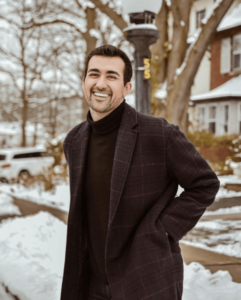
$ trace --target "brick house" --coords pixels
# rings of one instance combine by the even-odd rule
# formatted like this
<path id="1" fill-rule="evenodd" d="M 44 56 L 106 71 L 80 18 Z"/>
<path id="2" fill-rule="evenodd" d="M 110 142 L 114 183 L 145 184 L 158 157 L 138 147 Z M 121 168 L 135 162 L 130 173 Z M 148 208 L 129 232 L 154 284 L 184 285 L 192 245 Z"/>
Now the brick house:
<path id="1" fill-rule="evenodd" d="M 226 134 L 241 134 L 241 3 L 228 14 L 224 17 L 213 38 L 210 46 L 211 52 L 210 83 L 210 91 L 200 94 L 192 96 L 191 99 L 193 105 L 195 109 L 195 117 L 193 118 L 194 128 L 198 130 L 202 130 L 204 129 L 214 133 L 217 137 Z"/>

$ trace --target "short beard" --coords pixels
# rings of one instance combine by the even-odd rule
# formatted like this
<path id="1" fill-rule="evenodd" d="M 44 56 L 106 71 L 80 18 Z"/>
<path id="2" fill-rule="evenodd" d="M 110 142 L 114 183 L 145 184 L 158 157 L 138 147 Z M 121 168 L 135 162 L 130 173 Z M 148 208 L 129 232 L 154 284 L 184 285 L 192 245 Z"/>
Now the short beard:
<path id="1" fill-rule="evenodd" d="M 107 101 L 103 107 L 99 107 L 93 103 L 95 102 L 93 100 L 92 102 L 91 96 L 88 100 L 86 99 L 89 106 L 93 111 L 100 113 L 104 113 L 108 112 L 112 110 L 112 104 L 111 102 L 112 98 L 109 99 L 108 102 Z"/>

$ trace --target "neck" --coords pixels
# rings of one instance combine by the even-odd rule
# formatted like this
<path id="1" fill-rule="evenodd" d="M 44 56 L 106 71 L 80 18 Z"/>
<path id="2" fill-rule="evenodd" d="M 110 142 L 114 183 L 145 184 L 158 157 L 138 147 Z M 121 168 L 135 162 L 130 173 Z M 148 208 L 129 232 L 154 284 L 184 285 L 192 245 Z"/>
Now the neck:
<path id="1" fill-rule="evenodd" d="M 103 113 L 98 112 L 94 111 L 91 107 L 90 110 L 91 116 L 93 120 L 93 121 L 97 121 L 105 117 L 111 113 L 113 111 L 110 111 Z"/>

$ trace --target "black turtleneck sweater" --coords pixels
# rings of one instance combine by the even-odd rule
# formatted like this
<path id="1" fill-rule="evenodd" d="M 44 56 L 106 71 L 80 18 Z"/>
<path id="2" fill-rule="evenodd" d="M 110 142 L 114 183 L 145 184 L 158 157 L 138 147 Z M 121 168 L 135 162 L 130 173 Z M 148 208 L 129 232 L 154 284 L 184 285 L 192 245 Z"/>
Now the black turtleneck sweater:
<path id="1" fill-rule="evenodd" d="M 88 152 L 85 173 L 84 196 L 86 207 L 89 244 L 89 253 L 90 265 L 93 275 L 106 284 L 108 284 L 105 268 L 105 248 L 108 222 L 109 210 L 110 194 L 111 178 L 114 156 L 116 141 L 124 107 L 124 101 L 115 110 L 105 117 L 95 122 L 94 122 L 89 111 L 87 115 L 87 120 L 92 129 L 88 147 Z"/>

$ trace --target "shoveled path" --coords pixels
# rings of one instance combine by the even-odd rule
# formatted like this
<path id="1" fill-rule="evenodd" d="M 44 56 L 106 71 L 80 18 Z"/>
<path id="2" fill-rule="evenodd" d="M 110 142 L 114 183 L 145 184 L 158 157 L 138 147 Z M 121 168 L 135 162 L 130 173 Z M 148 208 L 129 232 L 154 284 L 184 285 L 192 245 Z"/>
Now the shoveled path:
<path id="1" fill-rule="evenodd" d="M 20 212 L 21 210 L 22 216 L 26 216 L 35 214 L 41 211 L 45 211 L 50 213 L 54 216 L 61 220 L 65 223 L 67 223 L 68 217 L 68 213 L 53 207 L 48 206 L 39 204 L 26 200 L 25 200 L 12 196 L 13 200 L 13 204 L 14 204 L 19 207 Z M 3 216 L 0 220 L 3 219 L 8 218 L 13 216 Z"/>

